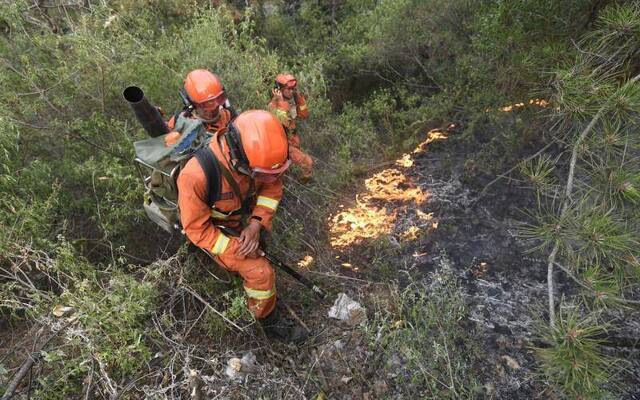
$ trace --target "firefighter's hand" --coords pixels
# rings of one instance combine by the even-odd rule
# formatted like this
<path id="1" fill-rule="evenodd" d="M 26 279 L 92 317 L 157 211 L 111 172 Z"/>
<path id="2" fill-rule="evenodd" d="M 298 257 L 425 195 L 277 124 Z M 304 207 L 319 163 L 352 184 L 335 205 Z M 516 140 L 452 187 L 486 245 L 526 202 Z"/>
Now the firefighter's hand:
<path id="1" fill-rule="evenodd" d="M 248 258 L 252 259 L 256 259 L 264 255 L 264 253 L 259 249 L 256 250 L 246 256 Z"/>
<path id="2" fill-rule="evenodd" d="M 248 256 L 255 252 L 259 246 L 259 239 L 260 235 L 261 225 L 258 221 L 252 220 L 248 226 L 242 231 L 238 239 L 241 245 L 238 251 L 240 255 L 244 256 Z"/>
<path id="3" fill-rule="evenodd" d="M 272 92 L 276 99 L 281 100 L 283 99 L 282 91 L 280 89 L 274 88 L 273 87 Z"/>

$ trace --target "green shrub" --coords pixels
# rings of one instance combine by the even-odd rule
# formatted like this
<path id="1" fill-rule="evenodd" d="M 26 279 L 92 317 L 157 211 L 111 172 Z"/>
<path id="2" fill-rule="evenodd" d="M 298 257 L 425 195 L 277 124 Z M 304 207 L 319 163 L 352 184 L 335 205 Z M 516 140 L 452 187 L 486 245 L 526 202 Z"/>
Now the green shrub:
<path id="1" fill-rule="evenodd" d="M 467 316 L 467 310 L 454 275 L 444 262 L 440 269 L 430 276 L 431 285 L 415 282 L 403 289 L 391 288 L 388 299 L 377 304 L 374 318 L 368 323 L 366 330 L 371 336 L 372 344 L 377 351 L 383 351 L 387 363 L 383 373 L 392 373 L 394 383 L 402 387 L 405 395 L 417 396 L 421 393 L 428 392 L 430 397 L 447 399 L 472 398 L 480 394 L 480 377 L 476 375 L 474 365 L 482 359 L 479 342 L 475 340 L 474 333 L 464 321 Z M 401 365 L 396 365 L 388 361 L 400 357 Z"/>

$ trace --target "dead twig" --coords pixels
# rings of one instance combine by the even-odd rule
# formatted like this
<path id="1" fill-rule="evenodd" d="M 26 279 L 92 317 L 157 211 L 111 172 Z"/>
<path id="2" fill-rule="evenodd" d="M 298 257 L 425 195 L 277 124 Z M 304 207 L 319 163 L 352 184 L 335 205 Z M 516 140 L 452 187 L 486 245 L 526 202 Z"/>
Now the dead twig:
<path id="1" fill-rule="evenodd" d="M 192 368 L 189 372 L 189 383 L 191 390 L 190 397 L 194 400 L 200 400 L 204 399 L 202 391 L 202 381 L 199 376 L 197 371 Z"/>
<path id="2" fill-rule="evenodd" d="M 12 398 L 19 384 L 31 369 L 34 363 L 38 361 L 42 356 L 42 350 L 47 346 L 50 341 L 56 337 L 59 333 L 63 331 L 69 326 L 71 322 L 67 322 L 65 325 L 51 335 L 40 345 L 38 347 L 36 351 L 28 355 L 27 359 L 22 364 L 20 368 L 8 386 L 1 400 L 8 400 Z"/>
<path id="3" fill-rule="evenodd" d="M 514 166 L 508 170 L 499 175 L 493 180 L 486 185 L 481 191 L 474 201 L 474 202 L 478 200 L 483 197 L 488 189 L 494 184 L 501 179 L 506 178 L 506 176 L 512 172 L 525 162 L 529 161 L 538 156 L 548 149 L 552 145 L 557 142 L 554 140 L 549 143 L 532 155 L 520 161 Z"/>
<path id="4" fill-rule="evenodd" d="M 281 300 L 279 300 L 284 306 L 290 314 L 294 319 L 297 322 L 308 332 L 310 332 L 310 330 L 308 327 L 289 305 Z"/>
<path id="5" fill-rule="evenodd" d="M 217 310 L 212 306 L 205 300 L 194 290 L 188 286 L 184 284 L 181 286 L 188 292 L 220 317 L 229 324 L 241 332 L 246 331 L 241 327 L 239 326 L 229 319 L 222 313 Z"/>

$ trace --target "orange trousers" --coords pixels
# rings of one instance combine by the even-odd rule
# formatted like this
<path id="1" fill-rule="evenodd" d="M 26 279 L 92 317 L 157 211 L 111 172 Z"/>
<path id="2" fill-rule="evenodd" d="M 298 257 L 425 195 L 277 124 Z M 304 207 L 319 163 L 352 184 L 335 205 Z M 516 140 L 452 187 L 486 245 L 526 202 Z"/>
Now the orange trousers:
<path id="1" fill-rule="evenodd" d="M 302 170 L 303 177 L 310 178 L 312 174 L 313 162 L 312 158 L 306 153 L 300 149 L 300 138 L 298 134 L 294 133 L 288 136 L 288 141 L 289 145 L 288 149 L 290 158 L 293 164 L 298 166 Z"/>
<path id="2" fill-rule="evenodd" d="M 248 308 L 257 320 L 267 317 L 274 309 L 276 302 L 275 273 L 269 262 L 264 257 L 252 258 L 245 257 L 238 254 L 238 250 L 240 245 L 237 239 L 231 238 L 226 250 L 221 254 L 215 257 L 217 262 L 224 268 L 232 272 L 238 273 L 243 279 L 243 283 L 247 298 L 247 302 Z"/>

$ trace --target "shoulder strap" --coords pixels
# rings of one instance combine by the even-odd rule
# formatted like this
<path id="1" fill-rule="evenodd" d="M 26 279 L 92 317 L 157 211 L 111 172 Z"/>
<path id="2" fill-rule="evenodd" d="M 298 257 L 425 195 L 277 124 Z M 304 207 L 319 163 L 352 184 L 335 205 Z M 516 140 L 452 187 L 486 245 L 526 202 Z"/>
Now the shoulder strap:
<path id="1" fill-rule="evenodd" d="M 250 212 L 254 188 L 254 183 L 252 178 L 250 185 L 249 192 L 245 198 L 242 197 L 239 187 L 237 183 L 233 178 L 229 170 L 225 166 L 220 164 L 220 169 L 224 177 L 231 186 L 234 193 L 241 201 L 241 213 L 248 215 Z"/>
<path id="2" fill-rule="evenodd" d="M 197 160 L 204 171 L 207 184 L 207 203 L 210 207 L 218 200 L 220 199 L 221 186 L 220 173 L 221 166 L 208 145 L 206 145 L 198 150 L 195 154 Z"/>

